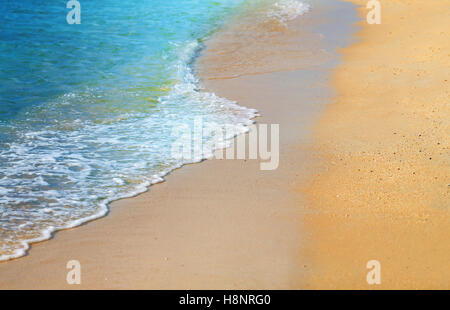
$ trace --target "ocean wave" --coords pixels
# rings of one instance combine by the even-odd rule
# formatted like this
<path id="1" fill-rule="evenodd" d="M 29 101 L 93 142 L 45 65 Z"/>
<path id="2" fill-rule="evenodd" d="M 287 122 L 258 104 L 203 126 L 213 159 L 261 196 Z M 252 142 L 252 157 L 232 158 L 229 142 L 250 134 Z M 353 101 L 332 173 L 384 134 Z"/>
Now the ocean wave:
<path id="1" fill-rule="evenodd" d="M 176 70 L 176 82 L 168 93 L 158 99 L 158 111 L 151 115 L 136 117 L 127 117 L 114 123 L 98 123 L 76 119 L 69 130 L 62 130 L 59 124 L 49 125 L 41 130 L 20 132 L 16 141 L 11 142 L 0 153 L 1 166 L 0 187 L 0 261 L 24 256 L 32 243 L 49 239 L 54 231 L 75 227 L 108 214 L 108 204 L 112 201 L 137 195 L 147 190 L 150 185 L 164 181 L 164 177 L 173 170 L 189 163 L 198 162 L 211 156 L 214 149 L 206 150 L 200 157 L 189 160 L 174 159 L 170 154 L 171 138 L 171 128 L 182 123 L 192 123 L 198 116 L 221 125 L 234 125 L 232 133 L 228 139 L 246 131 L 246 127 L 256 115 L 257 111 L 240 106 L 235 102 L 201 90 L 201 86 L 191 66 L 202 47 L 198 40 L 176 44 L 173 50 L 178 50 L 177 61 L 171 65 Z M 74 105 L 80 98 L 80 94 L 72 93 L 63 96 L 46 109 L 59 109 L 59 105 Z"/>

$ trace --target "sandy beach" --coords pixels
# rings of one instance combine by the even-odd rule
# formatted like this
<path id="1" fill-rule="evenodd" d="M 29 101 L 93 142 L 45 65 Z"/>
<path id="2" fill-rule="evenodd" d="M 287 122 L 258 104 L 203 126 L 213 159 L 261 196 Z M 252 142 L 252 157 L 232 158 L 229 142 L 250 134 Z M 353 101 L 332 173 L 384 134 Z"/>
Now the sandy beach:
<path id="1" fill-rule="evenodd" d="M 387 289 L 450 289 L 450 245 L 447 241 L 449 234 L 450 180 L 449 125 L 450 114 L 449 95 L 449 31 L 449 1 L 397 1 L 383 1 L 381 25 L 371 25 L 361 22 L 362 29 L 358 34 L 359 42 L 351 47 L 343 50 L 343 63 L 332 76 L 338 95 L 321 118 L 316 128 L 317 149 L 324 157 L 324 165 L 311 182 L 307 190 L 312 214 L 307 220 L 315 239 L 308 252 L 315 264 L 315 271 L 308 285 L 314 288 L 364 289 L 368 287 L 364 280 L 367 273 L 366 264 L 369 260 L 379 260 L 382 271 L 382 283 L 371 287 Z M 367 12 L 364 8 L 359 8 L 361 15 Z M 366 1 L 354 1 L 362 6 Z"/>
<path id="2" fill-rule="evenodd" d="M 447 241 L 450 226 L 449 85 L 449 65 L 448 0 L 429 1 L 401 0 L 383 1 L 381 25 L 368 25 L 365 20 L 367 1 L 357 0 L 349 2 L 319 0 L 308 13 L 284 24 L 262 21 L 252 15 L 237 20 L 211 37 L 196 64 L 196 70 L 207 90 L 259 111 L 258 124 L 280 124 L 280 163 L 277 170 L 260 171 L 260 160 L 207 160 L 199 164 L 188 165 L 171 173 L 164 182 L 151 187 L 149 191 L 136 197 L 113 202 L 106 217 L 69 230 L 60 231 L 49 241 L 33 244 L 27 257 L 0 263 L 0 289 L 364 289 L 380 288 L 385 289 L 449 288 L 450 245 Z M 82 285 L 68 285 L 66 263 L 76 259 L 82 264 Z M 381 265 L 382 285 L 368 285 L 366 262 L 377 259 Z"/>

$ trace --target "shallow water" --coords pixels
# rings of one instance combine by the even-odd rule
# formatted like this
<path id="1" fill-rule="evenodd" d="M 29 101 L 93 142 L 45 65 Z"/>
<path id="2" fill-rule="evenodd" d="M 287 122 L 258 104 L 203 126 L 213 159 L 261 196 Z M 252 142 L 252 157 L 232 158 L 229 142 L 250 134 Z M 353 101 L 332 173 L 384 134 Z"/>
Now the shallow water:
<path id="1" fill-rule="evenodd" d="M 0 47 L 0 261 L 24 255 L 30 242 L 48 239 L 53 231 L 74 226 L 105 215 L 109 201 L 143 192 L 150 184 L 161 181 L 164 175 L 185 163 L 198 161 L 211 154 L 212 149 L 208 149 L 199 157 L 189 161 L 174 158 L 171 153 L 171 147 L 177 137 L 172 136 L 173 128 L 182 124 L 191 124 L 200 117 L 203 121 L 223 125 L 232 124 L 231 136 L 245 131 L 257 111 L 241 107 L 226 99 L 201 91 L 201 85 L 193 73 L 191 66 L 206 39 L 237 13 L 256 5 L 268 6 L 267 18 L 284 22 L 304 13 L 300 1 L 255 1 L 250 4 L 243 0 L 203 0 L 153 1 L 109 0 L 101 2 L 81 1 L 81 25 L 67 25 L 65 3 L 50 3 L 36 0 L 6 1 L 0 3 L 2 29 Z M 205 136 L 203 143 L 213 137 Z"/>

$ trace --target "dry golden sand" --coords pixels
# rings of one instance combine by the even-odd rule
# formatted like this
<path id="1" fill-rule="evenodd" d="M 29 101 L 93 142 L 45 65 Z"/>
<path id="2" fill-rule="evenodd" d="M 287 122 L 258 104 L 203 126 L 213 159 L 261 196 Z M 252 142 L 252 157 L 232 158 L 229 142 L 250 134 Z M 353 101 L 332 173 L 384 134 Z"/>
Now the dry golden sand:
<path id="1" fill-rule="evenodd" d="M 358 43 L 343 50 L 343 62 L 332 78 L 339 94 L 334 103 L 329 106 L 317 126 L 317 147 L 324 159 L 324 165 L 311 182 L 307 190 L 312 211 L 306 220 L 314 239 L 307 252 L 313 262 L 313 272 L 307 283 L 309 288 L 363 289 L 368 288 L 399 289 L 450 289 L 450 97 L 450 0 L 423 1 L 419 0 L 391 0 L 382 2 L 382 25 L 369 25 L 363 21 Z M 373 258 L 381 263 L 381 285 L 369 286 L 366 282 L 366 263 Z M 360 14 L 367 14 L 364 0 L 354 0 L 362 6 Z"/>

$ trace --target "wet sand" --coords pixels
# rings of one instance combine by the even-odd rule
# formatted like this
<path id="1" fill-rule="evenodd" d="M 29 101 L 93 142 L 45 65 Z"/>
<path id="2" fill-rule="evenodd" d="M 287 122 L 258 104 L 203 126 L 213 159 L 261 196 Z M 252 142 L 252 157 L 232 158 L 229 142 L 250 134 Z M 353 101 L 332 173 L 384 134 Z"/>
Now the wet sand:
<path id="1" fill-rule="evenodd" d="M 236 101 L 241 105 L 258 109 L 262 117 L 256 118 L 259 124 L 280 124 L 280 166 L 274 171 L 260 171 L 260 160 L 211 160 L 181 168 L 166 178 L 166 182 L 152 186 L 146 194 L 112 203 L 109 216 L 74 229 L 58 232 L 52 240 L 33 245 L 27 257 L 0 264 L 0 288 L 60 288 L 64 289 L 123 288 L 148 289 L 288 289 L 304 287 L 311 265 L 309 259 L 302 254 L 310 238 L 303 224 L 306 203 L 305 196 L 296 190 L 303 185 L 315 164 L 310 148 L 313 123 L 332 95 L 327 83 L 337 59 L 334 49 L 349 37 L 351 20 L 357 16 L 352 5 L 333 1 L 319 1 L 312 12 L 291 22 L 287 27 L 273 22 L 265 23 L 262 31 L 243 20 L 220 32 L 210 40 L 197 68 L 207 90 Z M 69 286 L 66 282 L 66 262 L 77 259 L 81 264 L 81 285 Z M 234 57 L 216 51 L 225 51 L 235 44 L 246 47 Z M 275 43 L 282 44 L 286 53 L 281 52 Z M 245 66 L 229 66 L 245 62 Z"/>

